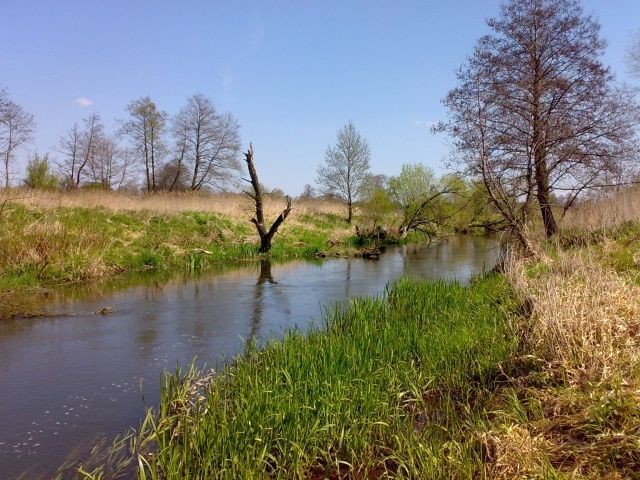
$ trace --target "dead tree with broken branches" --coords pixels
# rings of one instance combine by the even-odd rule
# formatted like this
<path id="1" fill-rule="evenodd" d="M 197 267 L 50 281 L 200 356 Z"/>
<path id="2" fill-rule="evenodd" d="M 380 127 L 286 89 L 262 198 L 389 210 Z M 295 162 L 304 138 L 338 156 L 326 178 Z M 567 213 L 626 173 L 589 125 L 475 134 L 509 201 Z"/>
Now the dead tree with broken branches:
<path id="1" fill-rule="evenodd" d="M 247 182 L 251 184 L 253 192 L 245 190 L 244 193 L 248 195 L 253 201 L 255 205 L 255 215 L 250 221 L 255 225 L 260 238 L 260 244 L 259 253 L 267 253 L 271 248 L 272 240 L 278 229 L 288 216 L 291 210 L 291 197 L 286 196 L 286 207 L 272 224 L 270 228 L 266 228 L 264 217 L 261 187 L 255 167 L 253 159 L 253 148 L 251 143 L 248 151 L 244 154 L 244 158 L 247 164 L 250 179 L 242 178 Z"/>

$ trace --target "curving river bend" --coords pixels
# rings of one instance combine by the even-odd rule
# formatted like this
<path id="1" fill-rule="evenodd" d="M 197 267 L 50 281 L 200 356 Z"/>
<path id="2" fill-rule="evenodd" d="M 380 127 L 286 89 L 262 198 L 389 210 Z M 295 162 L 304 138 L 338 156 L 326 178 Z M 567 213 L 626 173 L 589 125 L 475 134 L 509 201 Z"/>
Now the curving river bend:
<path id="1" fill-rule="evenodd" d="M 164 370 L 187 365 L 196 356 L 199 363 L 215 367 L 241 350 L 247 339 L 253 336 L 260 343 L 291 328 L 305 329 L 321 318 L 323 308 L 352 296 L 376 295 L 389 283 L 403 276 L 433 279 L 450 279 L 465 282 L 474 274 L 493 267 L 498 257 L 497 239 L 487 237 L 458 237 L 444 243 L 391 248 L 377 261 L 346 259 L 276 263 L 263 262 L 236 267 L 221 268 L 198 277 L 162 279 L 156 277 L 138 278 L 133 285 L 124 286 L 121 282 L 80 287 L 60 293 L 51 301 L 53 310 L 64 315 L 51 318 L 17 319 L 0 322 L 0 476 L 10 480 L 27 471 L 26 478 L 47 477 L 70 456 L 85 454 L 99 437 L 111 437 L 139 423 L 147 406 L 157 404 L 160 373 Z M 107 315 L 93 314 L 107 305 L 114 310 Z"/>

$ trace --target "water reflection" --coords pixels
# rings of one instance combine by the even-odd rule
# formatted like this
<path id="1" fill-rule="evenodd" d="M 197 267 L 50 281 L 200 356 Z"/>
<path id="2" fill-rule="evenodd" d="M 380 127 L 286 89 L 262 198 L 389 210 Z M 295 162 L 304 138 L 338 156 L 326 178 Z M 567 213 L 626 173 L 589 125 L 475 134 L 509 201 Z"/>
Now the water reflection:
<path id="1" fill-rule="evenodd" d="M 254 295 L 254 303 L 253 314 L 251 320 L 251 328 L 247 343 L 249 347 L 255 344 L 263 322 L 262 321 L 264 309 L 264 301 L 265 289 L 270 285 L 275 285 L 278 283 L 273 279 L 272 268 L 272 262 L 268 259 L 262 259 L 260 262 L 260 267 L 258 279 L 256 283 Z"/>

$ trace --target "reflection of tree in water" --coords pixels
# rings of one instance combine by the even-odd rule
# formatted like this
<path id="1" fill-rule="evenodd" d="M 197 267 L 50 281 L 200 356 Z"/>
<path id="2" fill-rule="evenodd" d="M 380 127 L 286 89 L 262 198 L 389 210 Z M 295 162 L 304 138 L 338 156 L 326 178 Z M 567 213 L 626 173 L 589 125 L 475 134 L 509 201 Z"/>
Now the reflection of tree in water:
<path id="1" fill-rule="evenodd" d="M 256 283 L 253 299 L 254 301 L 254 308 L 251 320 L 251 328 L 248 340 L 247 341 L 247 351 L 254 346 L 263 321 L 264 301 L 264 296 L 265 290 L 268 284 L 277 284 L 278 282 L 274 280 L 271 268 L 271 261 L 267 259 L 262 259 L 260 262 L 260 270 L 258 279 Z"/>

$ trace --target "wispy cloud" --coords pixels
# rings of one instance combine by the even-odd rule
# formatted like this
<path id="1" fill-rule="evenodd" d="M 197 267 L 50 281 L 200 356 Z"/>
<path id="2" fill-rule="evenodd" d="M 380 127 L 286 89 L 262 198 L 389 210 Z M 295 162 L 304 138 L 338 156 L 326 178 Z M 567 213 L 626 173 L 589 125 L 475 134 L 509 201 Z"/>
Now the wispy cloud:
<path id="1" fill-rule="evenodd" d="M 230 66 L 226 65 L 228 66 L 225 66 L 220 74 L 222 88 L 225 90 L 229 90 L 232 85 L 234 80 L 232 71 Z"/>
<path id="2" fill-rule="evenodd" d="M 423 128 L 430 129 L 435 126 L 438 122 L 437 120 L 417 120 L 414 122 L 414 126 L 419 128 Z"/>
<path id="3" fill-rule="evenodd" d="M 83 97 L 78 97 L 72 102 L 83 107 L 88 107 L 92 105 L 93 105 L 93 100 L 89 98 Z"/>

